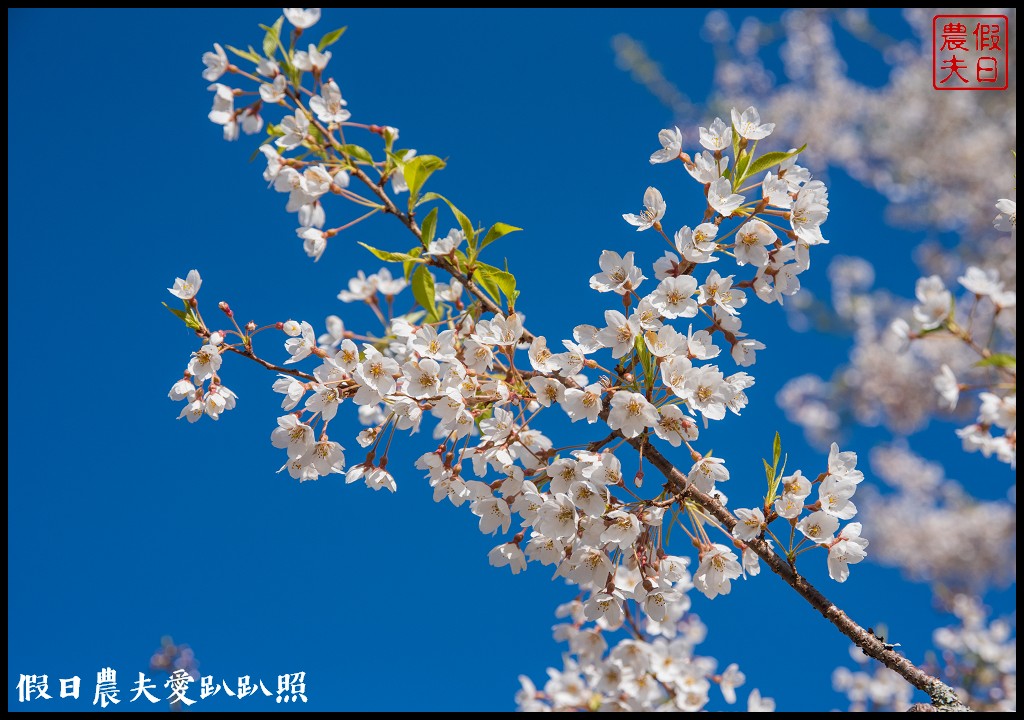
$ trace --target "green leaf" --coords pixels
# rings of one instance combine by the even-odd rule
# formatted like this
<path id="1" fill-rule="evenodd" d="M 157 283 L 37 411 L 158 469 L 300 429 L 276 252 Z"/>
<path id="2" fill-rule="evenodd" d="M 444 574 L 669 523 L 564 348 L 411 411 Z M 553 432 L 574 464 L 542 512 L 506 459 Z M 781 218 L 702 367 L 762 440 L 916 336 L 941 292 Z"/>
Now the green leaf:
<path id="1" fill-rule="evenodd" d="M 644 385 L 648 388 L 652 386 L 654 375 L 654 359 L 649 349 L 645 340 L 645 334 L 641 333 L 637 337 L 634 344 L 640 364 L 643 369 L 644 375 Z"/>
<path id="2" fill-rule="evenodd" d="M 770 491 L 772 490 L 772 485 L 774 481 L 774 476 L 775 472 L 772 466 L 767 462 L 769 461 L 763 459 L 763 462 Z M 775 493 L 770 492 L 771 495 Z"/>
<path id="3" fill-rule="evenodd" d="M 732 132 L 732 139 L 733 165 L 735 166 L 738 161 L 740 150 L 740 142 L 741 138 L 735 126 L 731 124 Z"/>
<path id="4" fill-rule="evenodd" d="M 514 276 L 510 273 L 489 265 L 480 263 L 477 267 L 474 275 L 474 279 L 483 278 L 486 283 L 494 285 L 505 295 L 510 312 L 514 310 L 514 303 L 519 294 L 516 290 L 516 281 Z M 494 293 L 496 301 L 498 294 Z"/>
<path id="5" fill-rule="evenodd" d="M 441 319 L 437 309 L 435 301 L 435 295 L 434 278 L 426 267 L 422 265 L 416 269 L 413 275 L 411 286 L 414 297 L 417 301 L 427 312 L 429 321 L 436 321 Z"/>
<path id="6" fill-rule="evenodd" d="M 400 166 L 409 189 L 410 196 L 409 201 L 410 210 L 415 206 L 422 187 L 432 173 L 445 167 L 445 162 L 441 158 L 431 155 L 418 155 Z"/>
<path id="7" fill-rule="evenodd" d="M 762 173 L 790 158 L 804 151 L 807 147 L 806 144 L 797 149 L 789 152 L 770 152 L 763 155 L 747 167 L 743 175 L 744 178 Z"/>
<path id="8" fill-rule="evenodd" d="M 413 268 L 418 264 L 415 260 L 407 260 L 403 262 L 403 270 L 405 279 L 408 281 Z M 410 257 L 418 259 L 422 254 L 423 248 L 412 248 L 408 253 Z"/>
<path id="9" fill-rule="evenodd" d="M 346 144 L 340 146 L 339 150 L 342 154 L 355 160 L 370 164 L 374 162 L 371 154 L 364 148 L 360 146 L 352 144 Z"/>
<path id="10" fill-rule="evenodd" d="M 284 68 L 290 83 L 295 87 L 301 86 L 301 79 L 303 71 L 289 64 L 285 63 Z"/>
<path id="11" fill-rule="evenodd" d="M 503 223 L 498 222 L 491 227 L 480 244 L 479 250 L 481 250 L 493 242 L 499 239 L 505 235 L 514 232 L 520 231 L 523 229 Z"/>
<path id="12" fill-rule="evenodd" d="M 779 432 L 777 431 L 774 438 L 773 445 L 773 469 L 777 469 L 781 454 L 781 440 Z"/>
<path id="13" fill-rule="evenodd" d="M 426 312 L 422 310 L 413 310 L 401 316 L 405 319 L 412 325 L 418 325 L 426 315 Z"/>
<path id="14" fill-rule="evenodd" d="M 387 156 L 387 161 L 384 168 L 384 174 L 389 176 L 394 172 L 401 172 L 400 168 L 404 165 L 407 156 L 411 151 L 407 149 L 403 149 L 392 152 L 390 148 L 390 143 L 386 143 L 385 152 Z"/>
<path id="15" fill-rule="evenodd" d="M 318 51 L 323 52 L 325 48 L 326 48 L 338 41 L 347 29 L 347 25 L 327 33 L 323 36 L 318 45 Z"/>
<path id="16" fill-rule="evenodd" d="M 417 257 L 408 253 L 402 253 L 380 250 L 372 247 L 362 242 L 357 243 L 370 251 L 376 257 L 386 262 L 404 262 L 409 261 L 419 263 L 425 262 Z"/>
<path id="17" fill-rule="evenodd" d="M 509 307 L 510 311 L 514 311 L 514 304 L 521 293 L 516 288 L 516 281 L 514 275 L 509 271 L 507 258 L 504 258 L 504 264 L 505 268 L 504 272 L 511 280 L 511 293 L 509 296 Z"/>
<path id="18" fill-rule="evenodd" d="M 649 349 L 646 344 L 644 334 L 640 332 L 634 340 L 634 347 L 640 361 L 642 364 L 646 356 L 650 355 Z"/>
<path id="19" fill-rule="evenodd" d="M 421 238 L 424 248 L 428 247 L 435 237 L 438 208 L 434 207 L 422 222 L 421 229 Z"/>
<path id="20" fill-rule="evenodd" d="M 480 288 L 496 303 L 500 305 L 501 294 L 500 293 L 500 288 L 494 279 L 492 274 L 485 272 L 480 272 L 479 266 L 475 271 L 471 279 Z"/>
<path id="21" fill-rule="evenodd" d="M 160 303 L 177 317 L 183 321 L 186 321 L 188 315 L 185 311 L 172 308 L 165 302 Z"/>
<path id="22" fill-rule="evenodd" d="M 186 302 L 184 311 L 169 307 L 166 302 L 160 303 L 169 310 L 173 314 L 185 323 L 186 326 L 194 330 L 199 330 L 200 326 L 190 307 Z"/>
<path id="23" fill-rule="evenodd" d="M 735 164 L 735 173 L 733 177 L 733 190 L 737 189 L 739 185 L 746 176 L 745 171 L 746 167 L 750 163 L 752 156 L 749 151 L 745 149 L 742 151 Z"/>
<path id="24" fill-rule="evenodd" d="M 975 367 L 1000 367 L 1015 368 L 1016 361 L 1014 356 L 1004 353 L 996 353 L 975 363 Z"/>
<path id="25" fill-rule="evenodd" d="M 277 48 L 280 44 L 280 31 L 285 17 L 281 16 L 271 27 L 260 25 L 259 27 L 266 31 L 263 41 L 262 47 L 265 55 L 268 59 L 273 59 Z"/>
<path id="26" fill-rule="evenodd" d="M 449 200 L 440 194 L 431 192 L 424 195 L 418 204 L 432 200 L 437 199 L 443 200 L 450 208 L 457 219 L 470 247 L 475 249 L 476 235 L 473 225 L 467 216 L 463 213 Z"/>
<path id="27" fill-rule="evenodd" d="M 226 49 L 236 55 L 242 58 L 258 64 L 262 60 L 255 52 L 240 50 L 229 45 L 225 45 Z"/>

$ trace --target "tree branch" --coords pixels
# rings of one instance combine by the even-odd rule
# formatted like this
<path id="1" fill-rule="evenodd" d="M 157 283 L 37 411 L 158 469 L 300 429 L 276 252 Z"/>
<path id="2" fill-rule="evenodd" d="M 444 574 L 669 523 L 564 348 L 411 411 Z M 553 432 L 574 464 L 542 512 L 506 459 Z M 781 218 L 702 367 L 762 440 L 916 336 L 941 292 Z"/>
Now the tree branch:
<path id="1" fill-rule="evenodd" d="M 225 345 L 225 349 L 250 359 L 270 370 L 304 379 L 310 381 L 315 379 L 313 375 L 294 369 L 285 368 L 273 364 L 257 356 L 251 351 L 241 350 L 234 346 L 230 345 Z"/>
<path id="2" fill-rule="evenodd" d="M 936 710 L 949 711 L 971 711 L 960 700 L 953 689 L 937 678 L 926 673 L 857 623 L 827 598 L 805 578 L 798 573 L 763 540 L 756 539 L 746 543 L 770 568 L 842 633 L 848 637 L 869 656 L 877 660 L 900 675 L 912 685 L 928 694 Z M 699 504 L 730 532 L 738 521 L 721 503 L 700 491 L 655 447 L 640 437 L 628 439 L 629 444 L 643 453 L 647 460 L 659 470 L 676 493 Z M 383 188 L 375 183 L 357 166 L 353 165 L 352 175 L 365 184 L 381 201 L 387 212 L 400 220 L 418 239 L 422 239 L 420 228 L 412 217 L 400 211 Z M 504 311 L 484 293 L 463 273 L 445 258 L 436 258 L 435 264 L 461 283 L 489 312 L 505 315 Z M 524 328 L 522 337 L 525 342 L 532 342 L 535 337 Z M 560 378 L 568 387 L 579 387 L 571 378 Z M 601 413 L 601 419 L 607 421 L 609 410 L 607 406 Z"/>
<path id="3" fill-rule="evenodd" d="M 970 711 L 959 699 L 954 690 L 940 680 L 926 673 L 857 623 L 828 599 L 805 578 L 798 573 L 763 540 L 757 539 L 746 542 L 767 566 L 868 655 L 896 672 L 914 686 L 928 694 L 937 709 L 947 711 Z M 717 500 L 701 492 L 655 447 L 649 442 L 642 444 L 639 437 L 628 440 L 629 444 L 638 449 L 643 445 L 646 459 L 659 470 L 676 492 L 698 503 L 730 531 L 737 523 L 736 518 Z"/>

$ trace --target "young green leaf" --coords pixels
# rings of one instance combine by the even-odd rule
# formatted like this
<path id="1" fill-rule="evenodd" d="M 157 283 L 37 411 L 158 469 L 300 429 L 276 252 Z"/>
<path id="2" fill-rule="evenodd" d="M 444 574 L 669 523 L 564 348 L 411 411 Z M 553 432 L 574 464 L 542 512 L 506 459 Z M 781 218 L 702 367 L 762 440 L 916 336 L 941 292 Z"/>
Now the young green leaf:
<path id="1" fill-rule="evenodd" d="M 409 161 L 401 165 L 401 170 L 408 186 L 410 195 L 409 202 L 410 211 L 416 204 L 422 187 L 433 172 L 445 167 L 446 163 L 441 158 L 431 155 L 418 155 Z"/>
<path id="2" fill-rule="evenodd" d="M 281 15 L 271 28 L 260 24 L 260 28 L 266 31 L 262 45 L 265 56 L 270 59 L 274 58 L 275 51 L 280 44 L 280 31 L 285 17 Z"/>
<path id="3" fill-rule="evenodd" d="M 341 145 L 339 149 L 341 153 L 355 160 L 369 164 L 374 162 L 371 154 L 364 148 L 360 146 L 352 144 Z"/>
<path id="4" fill-rule="evenodd" d="M 172 308 L 165 302 L 160 303 L 177 317 L 184 322 L 188 315 L 185 311 L 173 308 Z"/>
<path id="5" fill-rule="evenodd" d="M 411 273 L 414 267 L 419 264 L 417 259 L 421 256 L 423 249 L 424 248 L 416 247 L 411 249 L 408 254 L 414 260 L 407 260 L 403 262 L 403 271 L 405 279 L 408 281 Z"/>
<path id="6" fill-rule="evenodd" d="M 421 265 L 414 272 L 411 285 L 414 298 L 427 312 L 428 321 L 435 322 L 440 319 L 435 300 L 435 288 L 434 279 L 432 275 L 426 267 Z"/>
<path id="7" fill-rule="evenodd" d="M 648 347 L 643 334 L 637 336 L 634 344 L 637 354 L 638 360 L 643 370 L 645 387 L 650 387 L 654 377 L 654 359 Z"/>
<path id="8" fill-rule="evenodd" d="M 373 255 L 382 260 L 388 262 L 415 262 L 420 263 L 425 262 L 417 257 L 408 253 L 400 253 L 381 250 L 372 247 L 362 242 L 357 243 L 370 251 Z"/>
<path id="9" fill-rule="evenodd" d="M 1014 356 L 1004 353 L 996 353 L 975 363 L 975 367 L 998 367 L 1015 368 L 1016 361 Z"/>
<path id="10" fill-rule="evenodd" d="M 187 327 L 194 330 L 199 330 L 200 326 L 190 307 L 186 303 L 185 310 L 179 310 L 168 306 L 166 302 L 160 303 L 169 310 L 173 314 L 184 322 Z"/>
<path id="11" fill-rule="evenodd" d="M 790 158 L 804 151 L 807 147 L 806 144 L 795 150 L 787 152 L 772 152 L 766 153 L 753 162 L 746 169 L 743 176 L 745 178 L 762 173 Z"/>
<path id="12" fill-rule="evenodd" d="M 510 273 L 489 265 L 481 263 L 476 268 L 474 279 L 485 288 L 489 285 L 498 289 L 506 297 L 510 312 L 514 309 L 515 300 L 518 296 L 515 277 Z M 498 299 L 497 292 L 492 292 L 493 298 Z"/>
<path id="13" fill-rule="evenodd" d="M 489 267 L 481 264 L 475 271 L 471 279 L 480 288 L 496 303 L 500 304 L 500 289 L 491 274 L 485 271 L 481 272 L 480 267 Z"/>
<path id="14" fill-rule="evenodd" d="M 475 249 L 476 241 L 476 234 L 472 223 L 467 216 L 458 209 L 452 202 L 442 195 L 431 192 L 423 195 L 418 204 L 437 199 L 443 200 L 450 208 L 457 219 L 471 249 Z"/>
<path id="15" fill-rule="evenodd" d="M 283 69 L 289 81 L 293 86 L 298 87 L 301 85 L 301 79 L 303 71 L 286 61 L 282 61 Z"/>
<path id="16" fill-rule="evenodd" d="M 510 310 L 514 310 L 514 305 L 521 293 L 515 287 L 515 279 L 509 270 L 507 256 L 504 260 L 505 273 L 512 279 L 512 291 L 509 297 L 509 304 Z"/>
<path id="17" fill-rule="evenodd" d="M 746 169 L 752 158 L 749 150 L 745 149 L 740 152 L 735 164 L 735 173 L 733 179 L 733 190 L 735 191 L 746 176 Z"/>
<path id="18" fill-rule="evenodd" d="M 268 58 L 273 59 L 277 46 L 277 40 L 272 28 L 261 25 L 266 31 L 262 44 L 264 55 Z"/>
<path id="19" fill-rule="evenodd" d="M 779 432 L 777 431 L 774 438 L 773 445 L 773 469 L 777 469 L 781 454 L 781 440 Z"/>
<path id="20" fill-rule="evenodd" d="M 389 176 L 396 171 L 401 173 L 401 169 L 406 161 L 406 157 L 411 151 L 407 149 L 403 149 L 392 152 L 390 147 L 391 143 L 386 141 L 385 154 L 386 152 L 387 160 L 382 174 Z M 390 140 L 390 133 L 388 137 Z"/>
<path id="21" fill-rule="evenodd" d="M 488 231 L 479 246 L 479 250 L 482 250 L 490 244 L 507 234 L 519 231 L 523 229 L 503 223 L 499 222 L 493 225 Z"/>
<path id="22" fill-rule="evenodd" d="M 332 31 L 331 31 L 324 35 L 318 44 L 318 51 L 323 52 L 328 47 L 338 41 L 347 29 L 347 26 L 345 26 Z"/>
<path id="23" fill-rule="evenodd" d="M 514 304 L 519 294 L 516 288 L 516 280 L 513 274 L 506 271 L 500 271 L 495 274 L 495 280 L 502 292 L 506 297 L 509 310 L 514 312 Z"/>
<path id="24" fill-rule="evenodd" d="M 262 60 L 255 52 L 240 50 L 229 45 L 225 45 L 226 49 L 236 55 L 242 58 L 250 61 L 254 63 L 258 63 Z"/>
<path id="25" fill-rule="evenodd" d="M 434 239 L 436 231 L 437 209 L 435 206 L 428 214 L 421 224 L 421 238 L 424 248 L 429 247 L 429 245 Z"/>

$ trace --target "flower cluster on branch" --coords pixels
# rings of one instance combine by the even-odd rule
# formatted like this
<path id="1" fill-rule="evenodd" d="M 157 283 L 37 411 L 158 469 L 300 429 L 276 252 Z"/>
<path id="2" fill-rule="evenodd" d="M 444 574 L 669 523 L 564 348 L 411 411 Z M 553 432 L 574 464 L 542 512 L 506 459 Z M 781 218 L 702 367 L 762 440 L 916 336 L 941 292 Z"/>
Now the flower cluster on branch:
<path id="1" fill-rule="evenodd" d="M 868 548 L 852 497 L 864 478 L 854 453 L 832 445 L 826 469 L 806 475 L 790 468 L 777 433 L 765 469 L 764 495 L 733 509 L 719 486 L 732 477 L 726 460 L 700 448 L 711 425 L 743 411 L 761 343 L 747 334 L 740 314 L 750 298 L 779 304 L 797 292 L 829 213 L 828 190 L 797 162 L 801 149 L 758 152 L 774 128 L 752 107 L 698 129 L 700 149 L 687 153 L 679 128 L 664 129 L 649 162 L 688 172 L 701 205 L 688 224 L 668 225 L 668 203 L 656 187 L 646 188 L 640 213 L 623 213 L 624 221 L 668 244 L 664 255 L 650 269 L 637 264 L 633 252 L 601 251 L 589 287 L 613 301 L 601 327 L 579 323 L 555 343 L 531 333 L 516 306 L 519 295 L 514 274 L 484 261 L 492 245 L 519 228 L 499 221 L 484 229 L 447 198 L 424 188 L 445 161 L 398 145 L 399 130 L 386 125 L 356 122 L 328 68 L 340 28 L 300 51 L 298 40 L 319 18 L 319 10 L 285 9 L 294 30 L 285 34 L 282 19 L 265 29 L 262 50 L 226 48 L 253 68 L 235 66 L 219 44 L 203 57 L 215 102 L 209 117 L 230 141 L 266 129 L 264 177 L 275 191 L 288 194 L 286 210 L 297 213 L 305 254 L 320 261 L 331 239 L 375 215 L 392 216 L 407 231 L 412 248 L 366 250 L 393 267 L 353 277 L 338 300 L 368 305 L 381 327 L 357 333 L 332 314 L 322 335 L 305 319 L 239 326 L 231 306 L 222 301 L 223 328 L 204 320 L 197 296 L 202 280 L 195 269 L 169 289 L 184 305 L 173 310 L 201 342 L 170 394 L 191 422 L 235 408 L 237 397 L 221 383 L 225 353 L 246 357 L 277 373 L 272 389 L 284 398 L 270 442 L 285 452 L 282 470 L 301 482 L 339 473 L 349 482 L 394 492 L 405 474 L 388 465 L 392 443 L 422 431 L 432 434 L 431 447 L 416 460 L 439 501 L 469 509 L 483 534 L 503 534 L 488 560 L 517 574 L 531 563 L 550 566 L 581 592 L 563 613 L 572 619 L 559 633 L 577 657 L 540 692 L 524 680 L 523 707 L 701 710 L 715 681 L 729 703 L 744 678 L 735 665 L 716 675 L 714 662 L 694 656 L 696 619 L 686 616 L 692 587 L 710 599 L 729 593 L 732 581 L 758 574 L 762 560 L 862 648 L 938 699 L 955 704 L 955 697 L 828 602 L 797 570 L 799 555 L 822 549 L 830 577 L 843 583 Z M 555 414 L 604 429 L 561 446 L 544 431 L 542 423 Z M 364 427 L 347 450 L 335 438 L 347 404 Z M 269 361 L 255 351 L 265 332 L 284 334 L 284 360 Z M 332 195 L 362 215 L 328 228 L 326 205 Z M 693 558 L 668 546 L 673 532 L 697 550 Z M 630 478 L 623 470 L 622 453 L 636 451 L 638 470 Z M 608 653 L 605 635 L 621 629 L 630 634 Z M 224 82 L 233 76 L 255 84 L 252 90 L 235 89 Z M 648 464 L 665 478 L 661 483 L 644 482 Z M 751 694 L 750 709 L 767 709 L 771 702 Z M 450 215 L 454 226 L 442 237 L 442 218 Z M 679 447 L 686 465 L 665 455 Z"/>

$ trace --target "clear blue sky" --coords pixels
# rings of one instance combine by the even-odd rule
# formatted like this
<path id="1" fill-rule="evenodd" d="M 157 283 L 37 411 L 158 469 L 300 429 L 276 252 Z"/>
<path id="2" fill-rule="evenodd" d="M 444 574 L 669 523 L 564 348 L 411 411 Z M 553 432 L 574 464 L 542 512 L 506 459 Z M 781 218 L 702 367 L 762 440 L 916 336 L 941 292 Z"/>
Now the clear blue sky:
<path id="1" fill-rule="evenodd" d="M 387 219 L 361 224 L 314 265 L 303 253 L 282 196 L 265 190 L 261 161 L 247 166 L 253 139 L 227 144 L 206 117 L 211 101 L 199 59 L 213 44 L 259 44 L 257 23 L 274 21 L 276 10 L 8 11 L 9 584 L 8 705 L 16 706 L 19 673 L 83 678 L 83 697 L 18 709 L 89 709 L 97 670 L 114 666 L 124 695 L 165 633 L 194 646 L 203 673 L 230 680 L 249 673 L 274 690 L 279 673 L 306 671 L 310 709 L 511 709 L 520 672 L 541 682 L 564 648 L 550 638 L 554 607 L 575 594 L 537 566 L 516 577 L 487 565 L 486 553 L 497 541 L 480 535 L 468 510 L 435 504 L 412 459 L 432 444 L 423 433 L 390 463 L 400 486 L 394 497 L 333 477 L 302 485 L 276 472 L 283 455 L 268 442 L 280 406 L 268 373 L 228 357 L 222 377 L 241 399 L 219 422 L 182 423 L 167 396 L 196 340 L 160 306 L 174 277 L 199 267 L 205 308 L 227 299 L 244 321 L 310 320 L 319 330 L 326 314 L 339 313 L 355 329 L 371 319 L 335 297 L 355 269 L 380 267 L 355 241 L 398 250 L 406 240 Z M 709 91 L 710 69 L 698 11 L 328 11 L 309 36 L 348 24 L 330 67 L 356 120 L 398 126 L 403 145 L 450 159 L 435 185 L 480 222 L 506 221 L 527 229 L 503 246 L 524 293 L 520 304 L 534 333 L 566 338 L 575 322 L 596 322 L 606 305 L 586 287 L 601 249 L 634 250 L 649 264 L 661 251 L 649 234 L 636 234 L 621 219 L 654 183 L 671 199 L 693 191 L 692 182 L 646 161 L 670 112 L 614 65 L 610 37 L 625 30 L 646 44 L 693 99 Z M 776 578 L 764 574 L 712 603 L 694 593 L 694 607 L 711 629 L 702 653 L 740 664 L 749 682 L 788 711 L 845 707 L 830 689 L 831 668 L 847 659 L 847 642 Z M 762 494 L 760 460 L 779 427 L 793 463 L 814 472 L 825 460 L 781 420 L 773 399 L 777 387 L 795 374 L 841 362 L 847 341 L 796 335 L 776 307 L 751 309 L 746 323 L 769 348 L 760 357 L 749 409 L 714 428 L 715 453 L 730 459 L 734 478 L 726 489 L 735 504 Z M 935 624 L 927 587 L 903 585 L 897 572 L 862 563 L 842 587 L 828 582 L 823 556 L 808 574 L 866 626 L 884 620 L 912 658 L 921 659 Z M 860 244 L 877 226 L 884 203 L 870 193 L 834 175 L 828 245 L 802 280 L 821 292 L 830 256 L 860 253 L 879 260 L 882 250 Z M 1002 468 L 960 453 L 945 426 L 922 447 L 963 479 Z M 920 236 L 905 232 L 887 248 L 882 280 L 909 296 L 916 276 L 909 255 Z M 270 698 L 217 699 L 196 708 L 278 710 Z M 864 455 L 883 434 L 864 431 L 847 444 Z M 277 338 L 261 345 L 268 356 L 285 357 Z"/>

